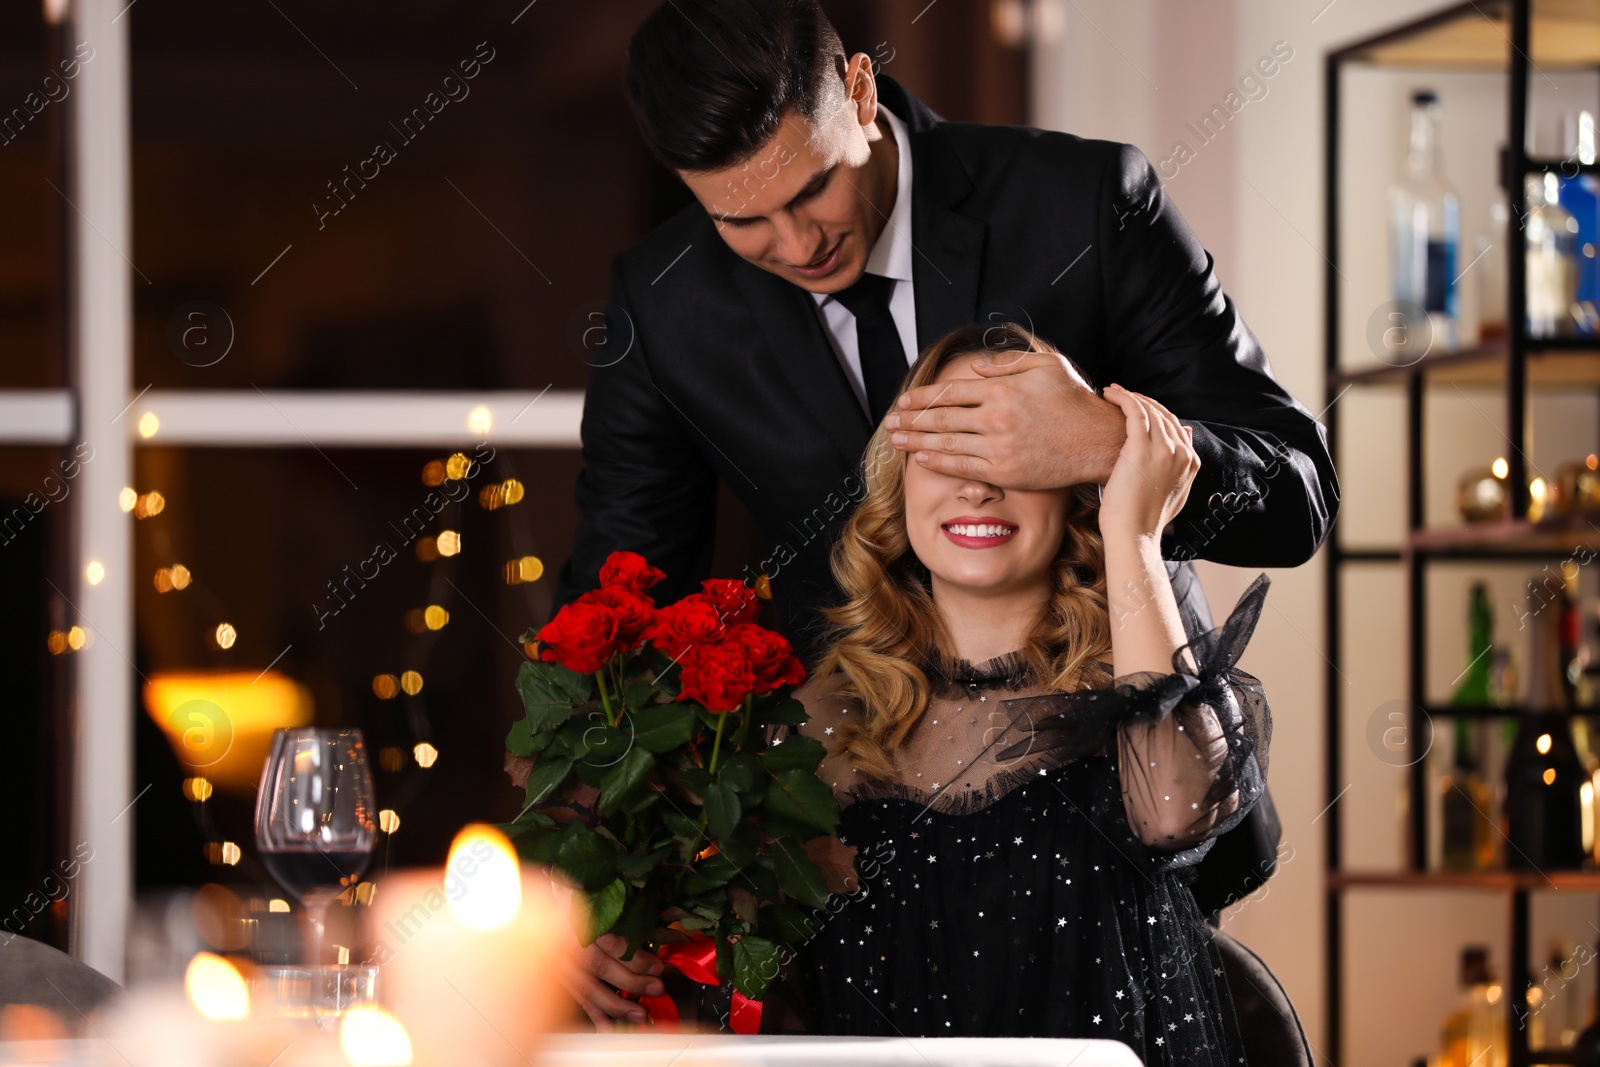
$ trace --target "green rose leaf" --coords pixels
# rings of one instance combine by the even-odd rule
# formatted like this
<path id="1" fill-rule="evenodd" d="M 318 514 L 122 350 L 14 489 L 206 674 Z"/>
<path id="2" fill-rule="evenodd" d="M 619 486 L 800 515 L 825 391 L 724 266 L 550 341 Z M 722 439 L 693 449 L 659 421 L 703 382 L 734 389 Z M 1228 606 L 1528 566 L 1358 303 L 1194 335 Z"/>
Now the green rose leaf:
<path id="1" fill-rule="evenodd" d="M 719 766 L 720 780 L 732 786 L 741 794 L 748 794 L 756 792 L 765 778 L 761 764 L 753 755 L 741 752 L 725 758 Z"/>
<path id="2" fill-rule="evenodd" d="M 834 833 L 839 819 L 838 805 L 830 788 L 817 777 L 814 771 L 792 769 L 779 772 L 769 787 L 766 803 L 767 810 L 775 815 L 795 820 L 828 833 Z"/>
<path id="3" fill-rule="evenodd" d="M 719 839 L 730 836 L 741 819 L 742 811 L 738 795 L 732 786 L 724 782 L 712 783 L 705 793 L 704 802 L 708 828 L 712 835 Z"/>
<path id="4" fill-rule="evenodd" d="M 747 934 L 732 944 L 733 970 L 733 983 L 736 990 L 752 999 L 762 999 L 779 970 L 779 947 L 768 939 Z"/>
<path id="5" fill-rule="evenodd" d="M 806 722 L 809 717 L 802 702 L 792 698 L 787 698 L 763 710 L 763 718 L 765 722 L 798 726 Z"/>
<path id="6" fill-rule="evenodd" d="M 585 894 L 589 908 L 589 922 L 580 935 L 580 942 L 586 946 L 592 943 L 597 937 L 610 931 L 621 915 L 626 897 L 626 887 L 622 880 L 615 879 L 596 892 Z"/>
<path id="7" fill-rule="evenodd" d="M 506 748 L 514 757 L 525 758 L 535 756 L 541 751 L 549 739 L 546 735 L 535 736 L 530 729 L 525 718 L 516 721 L 511 727 L 506 740 Z"/>
<path id="8" fill-rule="evenodd" d="M 585 827 L 581 823 L 573 822 L 561 836 L 563 839 L 556 857 L 556 864 L 573 878 L 586 891 L 596 891 L 616 877 L 617 845 L 608 838 Z"/>
<path id="9" fill-rule="evenodd" d="M 587 675 L 581 675 L 557 664 L 528 660 L 521 665 L 516 684 L 523 701 L 529 730 L 536 733 L 556 728 L 570 717 L 574 708 L 588 703 L 593 697 L 593 679 Z"/>
<path id="10" fill-rule="evenodd" d="M 530 770 L 526 785 L 526 804 L 531 805 L 540 803 L 565 779 L 572 766 L 572 760 L 564 757 L 545 757 L 537 758 Z"/>
<path id="11" fill-rule="evenodd" d="M 739 873 L 739 867 L 724 854 L 719 852 L 698 863 L 695 870 L 684 879 L 683 886 L 686 893 L 697 894 L 725 885 Z"/>
<path id="12" fill-rule="evenodd" d="M 686 744 L 692 736 L 695 728 L 695 717 L 693 707 L 681 704 L 669 704 L 656 707 L 647 707 L 632 714 L 635 744 L 646 750 L 655 753 L 667 752 Z"/>
<path id="13" fill-rule="evenodd" d="M 790 896 L 804 903 L 817 907 L 826 907 L 828 892 L 822 874 L 808 856 L 800 843 L 792 841 L 773 841 L 769 849 L 779 883 Z"/>
<path id="14" fill-rule="evenodd" d="M 770 746 L 761 754 L 760 759 L 767 769 L 775 774 L 790 770 L 801 770 L 813 774 L 826 753 L 826 747 L 814 738 L 792 731 L 781 743 Z"/>
<path id="15" fill-rule="evenodd" d="M 612 764 L 600 780 L 601 795 L 597 804 L 603 812 L 608 812 L 629 798 L 634 791 L 641 786 L 650 770 L 656 765 L 654 755 L 636 746 L 628 751 L 623 757 Z"/>

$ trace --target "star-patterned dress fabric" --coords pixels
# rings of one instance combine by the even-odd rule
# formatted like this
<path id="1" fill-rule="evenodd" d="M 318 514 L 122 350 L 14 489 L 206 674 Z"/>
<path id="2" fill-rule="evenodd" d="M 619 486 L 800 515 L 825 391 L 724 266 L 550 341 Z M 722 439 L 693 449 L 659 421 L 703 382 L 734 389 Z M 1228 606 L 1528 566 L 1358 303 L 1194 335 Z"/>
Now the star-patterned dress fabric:
<path id="1" fill-rule="evenodd" d="M 840 839 L 855 849 L 859 888 L 810 913 L 812 931 L 768 991 L 783 1007 L 770 1013 L 772 1031 L 849 1035 L 1098 1037 L 1124 1041 L 1148 1064 L 1237 1065 L 1244 1060 L 1221 960 L 1187 884 L 1215 838 L 1242 820 L 1265 786 L 1270 714 L 1259 680 L 1235 667 L 1261 611 L 1269 578 L 1261 573 L 1248 588 L 1225 623 L 1189 642 L 1197 670 L 1140 674 L 1112 678 L 1103 660 L 1096 681 L 1070 693 L 1046 692 L 1017 653 L 974 664 L 959 661 L 895 754 L 898 774 L 886 783 L 856 773 L 834 739 L 861 707 L 838 694 L 839 678 L 814 678 L 799 693 L 811 716 L 801 730 L 831 750 L 819 770 L 841 804 Z M 1135 829 L 1129 811 L 1149 811 L 1123 795 L 1161 803 L 1164 760 L 1137 761 L 1124 735 L 1170 717 L 1197 742 L 1166 750 L 1167 759 L 1195 758 L 1214 768 L 1204 802 L 1184 801 L 1185 815 L 1161 823 L 1174 836 Z"/>

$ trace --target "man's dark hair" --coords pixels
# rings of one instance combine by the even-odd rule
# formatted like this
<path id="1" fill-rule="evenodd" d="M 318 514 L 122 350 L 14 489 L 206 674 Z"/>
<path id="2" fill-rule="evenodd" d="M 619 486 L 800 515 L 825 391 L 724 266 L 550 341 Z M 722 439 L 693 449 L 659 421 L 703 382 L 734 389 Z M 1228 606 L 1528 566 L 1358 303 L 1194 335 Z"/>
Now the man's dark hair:
<path id="1" fill-rule="evenodd" d="M 842 87 L 845 59 L 841 39 L 816 0 L 666 0 L 637 28 L 629 48 L 626 82 L 630 105 L 647 146 L 670 168 L 689 171 L 719 170 L 750 158 L 774 136 L 785 113 L 792 107 L 809 122 L 832 96 L 830 78 Z"/>

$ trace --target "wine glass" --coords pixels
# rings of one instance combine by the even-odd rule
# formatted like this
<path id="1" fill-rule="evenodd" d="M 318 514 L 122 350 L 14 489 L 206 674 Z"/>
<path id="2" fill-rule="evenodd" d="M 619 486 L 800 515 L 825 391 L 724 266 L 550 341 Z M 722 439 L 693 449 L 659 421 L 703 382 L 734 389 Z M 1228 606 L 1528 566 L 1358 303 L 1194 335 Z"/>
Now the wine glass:
<path id="1" fill-rule="evenodd" d="M 311 925 L 310 966 L 321 964 L 326 907 L 362 875 L 376 846 L 377 828 L 373 782 L 366 758 L 364 740 L 360 729 L 293 728 L 276 730 L 258 792 L 255 822 L 257 843 L 266 866 L 275 879 L 304 906 Z"/>

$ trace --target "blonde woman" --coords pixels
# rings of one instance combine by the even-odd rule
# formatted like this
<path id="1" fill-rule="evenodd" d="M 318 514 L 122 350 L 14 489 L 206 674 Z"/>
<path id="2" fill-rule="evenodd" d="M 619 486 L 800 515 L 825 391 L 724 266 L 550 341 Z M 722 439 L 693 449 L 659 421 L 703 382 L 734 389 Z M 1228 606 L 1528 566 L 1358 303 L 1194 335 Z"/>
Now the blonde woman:
<path id="1" fill-rule="evenodd" d="M 1220 961 L 1186 882 L 1213 839 L 1240 820 L 1262 792 L 1271 719 L 1258 680 L 1234 667 L 1261 610 L 1269 579 L 1258 575 L 1224 625 L 1188 643 L 1159 550 L 1161 530 L 1182 507 L 1198 465 L 1187 428 L 1156 401 L 1111 385 L 1102 394 L 1125 414 L 1127 436 L 1107 485 L 1019 492 L 927 470 L 892 448 L 882 427 L 869 445 L 866 495 L 835 546 L 833 565 L 846 599 L 828 613 L 834 627 L 828 649 L 800 693 L 811 718 L 799 731 L 829 748 L 820 771 L 842 804 L 841 840 L 875 860 L 857 892 L 808 917 L 814 930 L 772 991 L 810 1033 L 927 1036 L 1078 1036 L 1123 1040 L 1149 1064 L 1239 1064 L 1243 1056 Z M 1009 325 L 959 330 L 928 349 L 913 367 L 905 388 L 976 376 L 974 357 L 1065 359 L 1027 331 Z"/>

